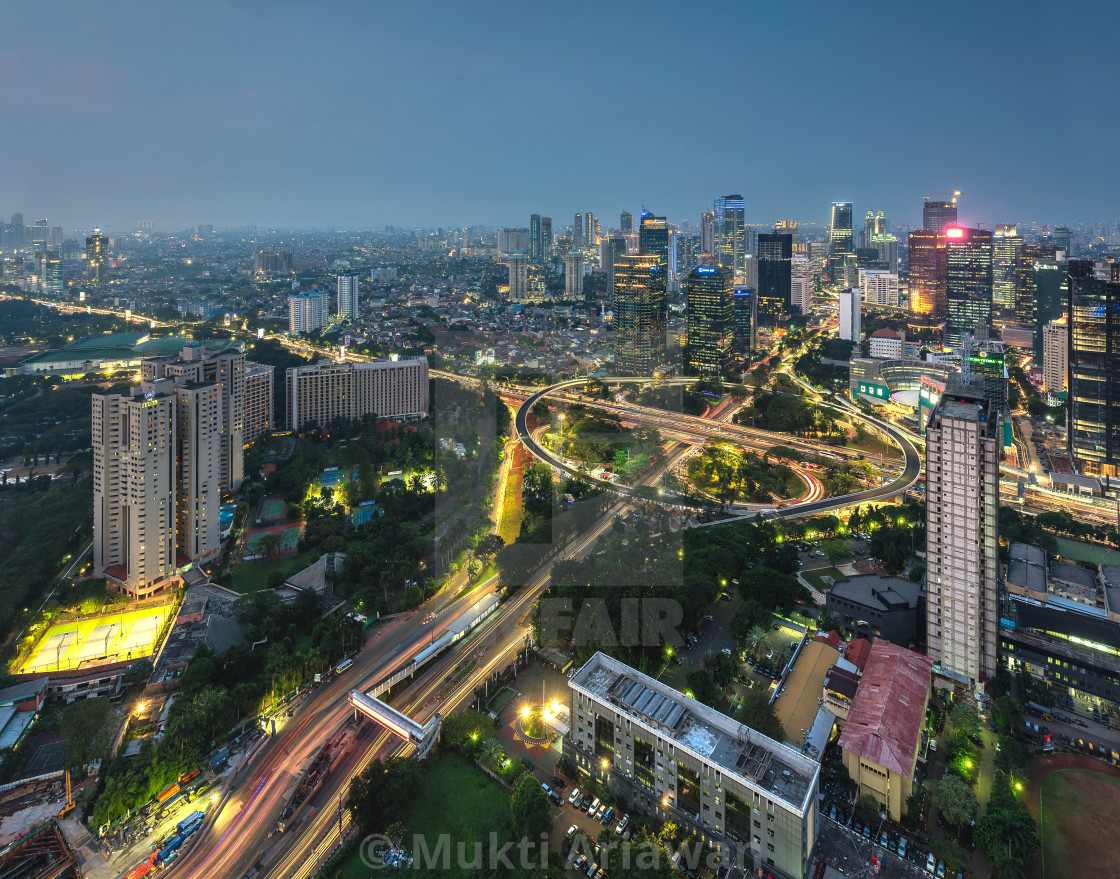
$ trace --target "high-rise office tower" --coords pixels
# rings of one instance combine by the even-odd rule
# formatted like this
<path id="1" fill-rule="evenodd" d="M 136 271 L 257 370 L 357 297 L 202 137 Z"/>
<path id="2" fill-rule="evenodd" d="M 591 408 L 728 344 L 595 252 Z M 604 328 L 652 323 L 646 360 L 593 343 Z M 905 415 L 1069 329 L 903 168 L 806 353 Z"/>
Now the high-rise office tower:
<path id="1" fill-rule="evenodd" d="M 996 308 L 1009 310 L 1015 308 L 1015 268 L 1016 252 L 1023 242 L 1022 236 L 1018 235 L 1017 226 L 1013 224 L 999 224 L 993 237 L 993 304 Z"/>
<path id="2" fill-rule="evenodd" d="M 404 421 L 418 420 L 427 416 L 429 408 L 429 367 L 425 356 L 410 359 L 370 362 L 324 362 L 286 369 L 285 381 L 285 409 L 286 425 L 289 430 L 302 429 L 309 425 L 326 426 L 341 418 L 360 420 L 369 416 Z"/>
<path id="3" fill-rule="evenodd" d="M 134 600 L 146 598 L 160 589 L 176 570 L 176 508 L 175 431 L 176 400 L 171 388 L 146 396 L 138 386 L 135 395 L 97 393 L 92 396 L 92 437 L 93 457 L 94 571 L 97 576 L 104 576 Z"/>
<path id="4" fill-rule="evenodd" d="M 1067 260 L 1070 258 L 1072 242 L 1070 229 L 1065 226 L 1056 226 L 1050 238 L 1055 250 L 1064 252 Z"/>
<path id="5" fill-rule="evenodd" d="M 359 277 L 356 273 L 337 276 L 337 313 L 342 317 L 356 318 L 359 313 Z"/>
<path id="6" fill-rule="evenodd" d="M 509 275 L 509 300 L 516 302 L 526 299 L 528 290 L 528 258 L 524 253 L 516 252 L 509 255 L 507 260 Z"/>
<path id="7" fill-rule="evenodd" d="M 582 251 L 571 251 L 564 257 L 565 289 L 565 299 L 577 299 L 583 297 L 584 275 L 584 259 Z"/>
<path id="8" fill-rule="evenodd" d="M 614 311 L 615 335 L 615 360 L 618 368 L 623 374 L 650 375 L 665 361 L 667 305 L 666 300 L 665 265 L 656 254 L 622 254 L 615 266 Z"/>
<path id="9" fill-rule="evenodd" d="M 968 333 L 978 336 L 990 329 L 992 308 L 992 232 L 984 230 L 950 225 L 945 231 L 946 241 L 946 312 L 945 343 L 952 348 L 960 347 L 963 334 Z"/>
<path id="10" fill-rule="evenodd" d="M 104 283 L 109 260 L 109 242 L 107 237 L 96 230 L 93 235 L 86 238 L 87 277 L 93 284 L 98 285 Z"/>
<path id="11" fill-rule="evenodd" d="M 806 255 L 795 253 L 791 259 L 791 303 L 802 315 L 810 313 L 812 307 L 812 299 L 814 291 L 812 263 Z"/>
<path id="12" fill-rule="evenodd" d="M 584 214 L 584 231 L 585 247 L 593 247 L 597 244 L 596 229 L 596 220 L 593 213 L 589 211 Z"/>
<path id="13" fill-rule="evenodd" d="M 790 235 L 793 248 L 796 251 L 798 243 L 798 221 L 794 220 L 780 220 L 772 228 L 773 234 L 786 234 Z"/>
<path id="14" fill-rule="evenodd" d="M 974 382 L 978 380 L 985 396 L 992 405 L 994 411 L 1000 415 L 1009 432 L 1008 377 L 1005 353 L 1002 342 L 991 340 L 979 340 L 966 335 L 962 345 L 962 371 L 967 370 L 971 375 Z"/>
<path id="15" fill-rule="evenodd" d="M 733 277 L 729 269 L 712 266 L 696 267 L 687 277 L 687 307 L 688 337 L 686 365 L 690 374 L 720 376 L 727 366 L 732 352 L 734 325 L 733 296 Z"/>
<path id="16" fill-rule="evenodd" d="M 1069 409 L 1067 422 L 1069 451 L 1079 471 L 1088 476 L 1120 477 L 1120 264 L 1095 268 L 1094 261 L 1086 259 L 1069 260 L 1068 281 L 1068 377 Z"/>
<path id="17" fill-rule="evenodd" d="M 599 268 L 607 277 L 608 300 L 613 300 L 614 282 L 614 268 L 619 256 L 627 253 L 626 238 L 621 235 L 612 235 L 600 240 L 599 247 Z"/>
<path id="18" fill-rule="evenodd" d="M 860 269 L 859 273 L 861 294 L 863 303 L 869 305 L 897 307 L 899 303 L 898 278 L 896 274 L 883 270 Z"/>
<path id="19" fill-rule="evenodd" d="M 1068 295 L 1068 266 L 1066 262 L 1055 259 L 1035 260 L 1033 271 L 1033 315 L 1031 325 L 1035 366 L 1041 362 L 1042 352 L 1042 335 L 1046 324 L 1066 314 Z"/>
<path id="20" fill-rule="evenodd" d="M 43 218 L 37 220 L 30 230 L 31 242 L 32 249 L 41 250 L 45 249 L 49 241 L 50 233 L 47 219 Z"/>
<path id="21" fill-rule="evenodd" d="M 1022 244 L 1017 247 L 1013 272 L 1015 317 L 1017 325 L 1029 329 L 1035 327 L 1035 268 L 1036 264 L 1047 263 L 1057 266 L 1055 250 L 1051 244 L 1039 243 L 1035 244 Z M 1061 304 L 1064 311 L 1064 299 Z"/>
<path id="22" fill-rule="evenodd" d="M 957 226 L 957 209 L 955 196 L 949 201 L 926 196 L 923 206 L 923 229 L 926 231 L 943 233 L 948 226 Z"/>
<path id="23" fill-rule="evenodd" d="M 44 293 L 57 295 L 62 293 L 64 289 L 62 262 L 59 252 L 55 250 L 46 250 L 42 262 L 42 287 Z"/>
<path id="24" fill-rule="evenodd" d="M 758 321 L 761 326 L 772 327 L 777 325 L 791 300 L 791 276 L 792 236 L 788 234 L 764 234 L 758 234 L 757 265 L 757 275 Z"/>
<path id="25" fill-rule="evenodd" d="M 1048 322 L 1043 331 L 1043 387 L 1048 394 L 1057 395 L 1065 392 L 1068 387 L 1068 324 L 1066 318 Z"/>
<path id="26" fill-rule="evenodd" d="M 311 291 L 307 293 L 290 295 L 288 300 L 289 306 L 289 332 L 297 334 L 304 334 L 313 332 L 326 326 L 329 321 L 329 313 L 330 297 L 328 293 L 320 291 Z"/>
<path id="27" fill-rule="evenodd" d="M 669 265 L 669 229 L 666 217 L 658 217 L 647 211 L 643 211 L 640 218 L 639 235 L 639 255 L 657 255 L 667 272 Z"/>
<path id="28" fill-rule="evenodd" d="M 927 542 L 927 654 L 939 667 L 943 674 L 967 685 L 991 678 L 996 670 L 998 619 L 998 575 L 999 457 L 998 414 L 978 379 L 965 373 L 951 376 L 926 426 Z"/>
<path id="29" fill-rule="evenodd" d="M 226 493 L 239 489 L 243 480 L 244 421 L 246 356 L 236 347 L 208 348 L 204 345 L 195 344 L 184 347 L 178 355 L 145 359 L 141 363 L 141 376 L 144 381 L 154 381 L 165 378 L 171 379 L 178 386 L 217 385 L 220 390 L 220 448 L 219 489 Z"/>
<path id="30" fill-rule="evenodd" d="M 572 240 L 572 247 L 578 249 L 584 247 L 583 220 L 583 215 L 577 212 L 574 216 Z"/>
<path id="31" fill-rule="evenodd" d="M 711 211 L 702 212 L 700 227 L 701 225 L 700 246 L 701 252 L 703 252 L 715 255 L 715 214 Z"/>
<path id="32" fill-rule="evenodd" d="M 534 265 L 542 263 L 542 257 L 541 216 L 538 214 L 532 214 L 530 220 L 530 240 L 529 259 Z"/>
<path id="33" fill-rule="evenodd" d="M 551 259 L 553 251 L 553 243 L 552 222 L 551 217 L 542 217 L 540 222 L 541 234 L 541 262 L 547 262 Z"/>
<path id="34" fill-rule="evenodd" d="M 249 446 L 259 438 L 270 433 L 274 427 L 274 399 L 275 391 L 273 366 L 245 361 L 245 400 L 243 424 L 243 441 L 245 446 Z"/>
<path id="35" fill-rule="evenodd" d="M 26 244 L 26 231 L 23 216 L 21 213 L 16 212 L 11 215 L 11 221 L 8 231 L 12 250 L 18 250 L 24 248 Z"/>
<path id="36" fill-rule="evenodd" d="M 734 349 L 738 352 L 744 354 L 751 352 L 757 347 L 757 298 L 751 288 L 743 286 L 736 286 L 733 291 L 733 315 L 734 319 L 733 340 Z"/>
<path id="37" fill-rule="evenodd" d="M 633 229 L 633 215 L 627 211 L 622 211 L 620 217 L 620 230 L 623 235 L 632 233 Z"/>
<path id="38" fill-rule="evenodd" d="M 858 287 L 840 291 L 839 298 L 839 339 L 848 340 L 858 344 L 861 339 L 861 295 Z"/>
<path id="39" fill-rule="evenodd" d="M 834 202 L 831 207 L 829 238 L 829 258 L 841 257 L 853 253 L 852 202 Z"/>
<path id="40" fill-rule="evenodd" d="M 748 252 L 746 236 L 745 215 L 745 203 L 742 194 L 731 194 L 713 199 L 713 251 L 717 264 L 732 271 L 736 279 L 742 279 L 744 259 Z"/>
<path id="41" fill-rule="evenodd" d="M 698 265 L 699 247 L 699 238 L 695 235 L 675 233 L 672 240 L 673 253 L 671 254 L 674 270 L 679 278 L 684 278 Z"/>

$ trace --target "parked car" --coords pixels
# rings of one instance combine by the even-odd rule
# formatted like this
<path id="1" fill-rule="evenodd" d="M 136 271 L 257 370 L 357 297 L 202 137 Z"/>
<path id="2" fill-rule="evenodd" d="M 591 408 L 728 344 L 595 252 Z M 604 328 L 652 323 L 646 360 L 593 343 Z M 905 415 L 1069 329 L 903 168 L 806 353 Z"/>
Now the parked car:
<path id="1" fill-rule="evenodd" d="M 905 837 L 899 838 L 897 849 L 898 853 L 901 857 L 905 857 L 906 853 L 907 841 Z"/>
<path id="2" fill-rule="evenodd" d="M 927 858 L 926 865 L 925 869 L 932 874 L 935 872 L 936 865 L 936 861 L 934 856 L 931 851 Z"/>
<path id="3" fill-rule="evenodd" d="M 568 804 L 574 806 L 579 800 L 581 796 L 581 791 L 577 788 L 573 788 L 573 789 L 568 798 Z"/>
<path id="4" fill-rule="evenodd" d="M 567 782 L 557 776 L 554 775 L 551 779 L 552 784 L 555 789 L 561 791 L 567 787 Z"/>
<path id="5" fill-rule="evenodd" d="M 621 835 L 627 830 L 629 823 L 629 817 L 626 813 L 618 823 L 615 830 L 616 834 Z"/>
<path id="6" fill-rule="evenodd" d="M 946 869 L 944 860 L 939 860 L 937 864 L 936 875 L 939 879 L 943 879 Z"/>

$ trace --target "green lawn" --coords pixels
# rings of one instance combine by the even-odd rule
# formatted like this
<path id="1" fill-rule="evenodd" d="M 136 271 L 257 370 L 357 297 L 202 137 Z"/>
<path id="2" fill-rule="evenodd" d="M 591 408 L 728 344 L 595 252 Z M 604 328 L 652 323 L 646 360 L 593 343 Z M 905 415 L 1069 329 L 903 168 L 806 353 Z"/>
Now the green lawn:
<path id="1" fill-rule="evenodd" d="M 823 592 L 827 592 L 831 587 L 821 579 L 824 576 L 831 576 L 835 582 L 845 578 L 844 574 L 834 567 L 829 568 L 819 569 L 807 572 L 802 572 L 802 576 L 817 589 Z"/>
<path id="2" fill-rule="evenodd" d="M 421 875 L 439 873 L 448 878 L 481 874 L 457 868 L 457 845 L 463 843 L 468 861 L 473 854 L 475 842 L 484 843 L 484 851 L 491 832 L 496 833 L 500 845 L 512 837 L 509 822 L 509 792 L 464 758 L 453 754 L 441 754 L 432 758 L 423 786 L 407 804 L 403 804 L 400 819 L 407 829 L 404 846 L 415 854 L 416 848 L 412 842 L 415 835 L 424 836 L 428 851 L 435 851 L 441 834 L 448 834 L 451 840 L 451 867 L 450 871 L 423 869 Z M 370 879 L 371 868 L 362 864 L 359 852 L 355 851 L 327 875 L 329 879 Z M 517 854 L 516 850 L 511 851 L 511 861 Z M 414 868 L 421 868 L 418 860 Z"/>
<path id="3" fill-rule="evenodd" d="M 233 565 L 231 570 L 235 581 L 234 588 L 243 594 L 267 588 L 269 575 L 274 571 L 280 571 L 286 574 L 300 570 L 315 561 L 321 553 L 317 551 L 310 551 L 306 553 L 282 557 L 271 561 L 252 561 Z"/>
<path id="4" fill-rule="evenodd" d="M 1041 830 L 1043 843 L 1042 862 L 1044 879 L 1078 879 L 1085 876 L 1120 876 L 1120 854 L 1114 842 L 1114 818 L 1120 808 L 1120 780 L 1090 770 L 1068 770 L 1052 773 L 1043 780 L 1041 788 Z"/>

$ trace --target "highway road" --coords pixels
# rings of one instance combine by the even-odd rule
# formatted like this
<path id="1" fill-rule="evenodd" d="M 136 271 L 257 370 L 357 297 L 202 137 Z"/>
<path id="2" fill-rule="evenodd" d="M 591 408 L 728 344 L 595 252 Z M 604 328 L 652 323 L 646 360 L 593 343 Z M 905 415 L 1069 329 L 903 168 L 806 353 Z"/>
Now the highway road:
<path id="1" fill-rule="evenodd" d="M 876 500 L 881 500 L 900 495 L 916 481 L 921 471 L 922 459 L 917 449 L 902 431 L 888 422 L 869 417 L 854 407 L 845 407 L 851 416 L 859 418 L 887 436 L 903 451 L 904 467 L 899 476 L 882 486 L 845 495 L 793 504 L 764 514 L 766 518 L 791 519 Z M 551 394 L 587 382 L 583 378 L 566 381 L 537 391 L 524 401 L 517 413 L 515 426 L 522 441 L 534 455 L 556 468 L 572 474 L 579 472 L 576 467 L 559 459 L 535 440 L 528 429 L 527 416 L 535 404 Z M 581 478 L 600 484 L 621 494 L 634 494 L 632 489 L 593 478 L 580 472 Z M 736 515 L 706 523 L 705 527 L 759 515 L 756 511 L 744 511 Z M 624 382 L 638 383 L 652 381 L 647 378 L 618 378 L 603 379 L 607 383 Z M 708 424 L 716 439 L 727 439 L 722 433 L 727 426 Z M 696 425 L 697 433 L 702 425 Z M 595 404 L 585 403 L 591 408 Z"/>

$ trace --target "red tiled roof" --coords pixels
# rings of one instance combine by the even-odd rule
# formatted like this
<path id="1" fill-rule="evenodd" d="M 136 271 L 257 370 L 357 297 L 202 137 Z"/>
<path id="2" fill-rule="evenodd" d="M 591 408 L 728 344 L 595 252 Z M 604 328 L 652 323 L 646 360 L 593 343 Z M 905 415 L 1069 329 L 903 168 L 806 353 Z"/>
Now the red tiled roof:
<path id="1" fill-rule="evenodd" d="M 856 638 L 851 641 L 848 646 L 844 657 L 863 672 L 871 649 L 871 642 L 865 638 Z"/>
<path id="2" fill-rule="evenodd" d="M 901 338 L 898 333 L 888 328 L 882 328 L 871 333 L 871 338 L 884 338 L 897 340 Z"/>
<path id="3" fill-rule="evenodd" d="M 829 669 L 825 684 L 826 689 L 848 698 L 853 698 L 858 688 L 859 680 L 859 675 L 834 665 Z"/>
<path id="4" fill-rule="evenodd" d="M 910 777 L 920 738 L 929 691 L 933 664 L 929 658 L 880 639 L 872 644 L 864 672 L 854 698 L 847 721 L 839 739 L 840 747 L 905 777 Z"/>
<path id="5" fill-rule="evenodd" d="M 827 644 L 832 647 L 838 649 L 841 643 L 841 639 L 838 633 L 834 631 L 830 631 L 825 635 L 816 635 L 813 640 Z"/>

